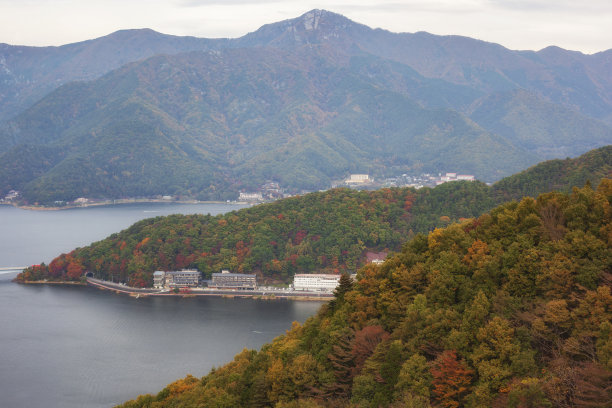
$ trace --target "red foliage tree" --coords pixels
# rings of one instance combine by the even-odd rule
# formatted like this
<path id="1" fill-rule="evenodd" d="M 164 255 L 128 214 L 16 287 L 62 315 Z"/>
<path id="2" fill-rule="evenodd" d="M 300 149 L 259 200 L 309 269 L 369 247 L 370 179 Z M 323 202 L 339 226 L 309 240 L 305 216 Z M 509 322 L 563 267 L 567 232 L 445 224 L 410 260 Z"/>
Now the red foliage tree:
<path id="1" fill-rule="evenodd" d="M 612 406 L 612 371 L 594 362 L 588 362 L 582 364 L 577 371 L 577 376 L 575 384 L 574 397 L 573 404 L 577 407 L 594 408 L 599 407 L 603 408 Z"/>
<path id="2" fill-rule="evenodd" d="M 381 326 L 375 325 L 377 326 L 366 326 L 361 330 L 356 332 L 352 347 L 352 353 L 354 361 L 353 376 L 357 375 L 362 369 L 365 362 L 374 352 L 379 343 L 389 338 L 389 334 Z"/>
<path id="3" fill-rule="evenodd" d="M 463 361 L 459 361 L 454 350 L 446 350 L 439 355 L 434 362 L 430 370 L 433 377 L 434 393 L 441 407 L 456 408 L 460 406 L 462 398 L 468 393 L 472 377 L 473 371 L 468 368 Z"/>
<path id="4" fill-rule="evenodd" d="M 82 276 L 84 269 L 80 262 L 75 260 L 71 260 L 68 265 L 66 269 L 67 271 L 67 277 L 74 280 L 78 279 Z"/>
<path id="5" fill-rule="evenodd" d="M 68 263 L 65 258 L 65 256 L 61 256 L 56 258 L 49 264 L 49 275 L 54 278 L 56 278 L 60 276 L 66 271 L 66 267 Z"/>

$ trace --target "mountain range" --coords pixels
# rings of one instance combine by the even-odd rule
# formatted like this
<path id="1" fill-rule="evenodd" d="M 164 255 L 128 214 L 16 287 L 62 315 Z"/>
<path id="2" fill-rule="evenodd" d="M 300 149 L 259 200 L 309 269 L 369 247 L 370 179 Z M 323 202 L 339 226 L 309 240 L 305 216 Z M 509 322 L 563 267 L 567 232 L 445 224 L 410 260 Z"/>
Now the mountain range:
<path id="1" fill-rule="evenodd" d="M 428 33 L 398 34 L 361 25 L 333 12 L 314 10 L 294 19 L 271 24 L 237 39 L 205 39 L 169 36 L 145 29 L 120 31 L 102 38 L 59 47 L 20 47 L 0 44 L 0 194 L 12 189 L 20 190 L 25 201 L 45 203 L 82 197 L 116 197 L 176 194 L 207 199 L 229 199 L 270 179 L 290 189 L 318 189 L 350 173 L 362 172 L 380 176 L 414 172 L 460 171 L 490 183 L 546 159 L 571 157 L 612 142 L 612 50 L 590 55 L 550 47 L 540 51 L 511 51 L 499 45 L 457 36 L 436 36 Z"/>

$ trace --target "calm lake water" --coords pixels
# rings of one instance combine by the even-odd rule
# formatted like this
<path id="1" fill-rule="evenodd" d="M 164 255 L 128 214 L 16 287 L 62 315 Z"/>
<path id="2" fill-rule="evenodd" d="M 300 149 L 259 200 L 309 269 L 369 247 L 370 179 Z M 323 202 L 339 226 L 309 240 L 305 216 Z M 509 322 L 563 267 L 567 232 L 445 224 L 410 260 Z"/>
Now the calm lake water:
<path id="1" fill-rule="evenodd" d="M 321 302 L 261 301 L 250 299 L 197 298 L 132 298 L 100 291 L 92 288 L 57 286 L 25 286 L 12 283 L 13 274 L 0 274 L 0 407 L 20 408 L 41 407 L 110 407 L 144 393 L 155 393 L 169 383 L 188 374 L 201 376 L 232 359 L 235 354 L 244 348 L 256 349 L 288 329 L 292 321 L 302 321 L 317 312 Z M 58 254 L 103 238 L 128 226 L 139 219 L 173 213 L 221 213 L 239 208 L 231 205 L 194 205 L 139 204 L 133 205 L 47 212 L 35 212 L 0 206 L 0 266 L 20 266 L 50 260 Z"/>

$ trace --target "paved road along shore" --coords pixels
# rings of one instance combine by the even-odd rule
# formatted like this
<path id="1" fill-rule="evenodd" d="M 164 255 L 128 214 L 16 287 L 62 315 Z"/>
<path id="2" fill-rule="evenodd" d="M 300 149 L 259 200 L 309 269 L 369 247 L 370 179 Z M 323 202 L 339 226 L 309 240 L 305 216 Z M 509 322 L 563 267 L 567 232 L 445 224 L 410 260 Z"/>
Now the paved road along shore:
<path id="1" fill-rule="evenodd" d="M 230 290 L 208 289 L 192 289 L 186 293 L 176 293 L 147 288 L 135 288 L 116 283 L 101 280 L 93 278 L 87 278 L 88 285 L 132 296 L 177 296 L 181 297 L 202 296 L 223 296 L 246 297 L 285 298 L 308 300 L 328 300 L 333 298 L 333 294 L 322 292 L 310 292 L 286 290 L 280 290 L 276 291 L 270 290 Z"/>

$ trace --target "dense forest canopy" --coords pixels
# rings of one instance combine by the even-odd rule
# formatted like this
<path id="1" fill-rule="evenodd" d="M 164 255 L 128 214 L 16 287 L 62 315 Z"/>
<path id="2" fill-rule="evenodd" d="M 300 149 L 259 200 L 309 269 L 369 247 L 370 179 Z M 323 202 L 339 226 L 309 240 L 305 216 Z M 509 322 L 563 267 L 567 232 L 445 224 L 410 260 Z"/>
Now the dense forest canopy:
<path id="1" fill-rule="evenodd" d="M 563 160 L 557 159 L 543 162 L 524 171 L 503 179 L 493 185 L 493 195 L 499 203 L 513 199 L 519 199 L 524 196 L 530 196 L 534 197 L 544 192 L 556 191 L 569 192 L 576 186 L 580 187 L 589 182 L 597 186 L 602 178 L 612 178 L 612 144 L 588 152 L 576 158 L 568 158 Z"/>
<path id="2" fill-rule="evenodd" d="M 302 325 L 295 323 L 292 328 L 259 351 L 243 350 L 232 362 L 199 379 L 189 376 L 170 385 L 156 395 L 146 395 L 121 405 L 125 408 L 164 407 L 431 407 L 609 407 L 612 400 L 612 193 L 612 180 L 604 180 L 596 190 L 588 186 L 568 194 L 550 193 L 505 204 L 479 217 L 416 236 L 381 266 L 367 265 L 358 272 L 357 283 L 347 280 L 337 289 L 335 299 Z"/>

